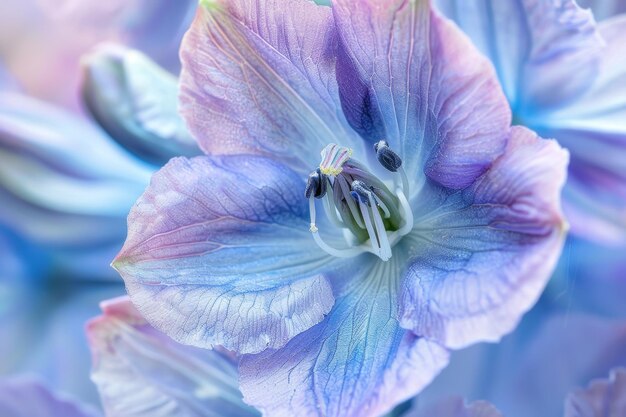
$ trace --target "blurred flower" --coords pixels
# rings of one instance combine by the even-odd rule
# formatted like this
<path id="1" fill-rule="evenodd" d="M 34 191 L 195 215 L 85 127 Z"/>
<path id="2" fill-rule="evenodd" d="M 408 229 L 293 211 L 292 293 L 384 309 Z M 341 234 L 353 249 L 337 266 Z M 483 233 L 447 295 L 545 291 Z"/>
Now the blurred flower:
<path id="1" fill-rule="evenodd" d="M 486 400 L 493 404 L 507 417 L 552 417 L 564 414 L 564 400 L 569 393 L 596 378 L 605 378 L 613 368 L 626 366 L 626 321 L 605 318 L 555 309 L 543 302 L 527 315 L 515 332 L 504 338 L 500 344 L 494 345 L 481 344 L 453 354 L 448 368 L 418 397 L 417 402 L 422 406 L 427 406 L 449 396 L 461 396 L 469 400 Z"/>
<path id="2" fill-rule="evenodd" d="M 525 128 L 510 128 L 510 111 L 490 65 L 455 27 L 430 11 L 429 1 L 334 2 L 333 9 L 302 1 L 206 1 L 182 44 L 181 111 L 202 149 L 212 156 L 174 159 L 156 174 L 129 216 L 129 236 L 115 263 L 135 304 L 152 325 L 180 342 L 201 347 L 221 345 L 242 355 L 240 382 L 246 401 L 270 415 L 376 416 L 419 391 L 447 363 L 446 347 L 459 348 L 483 340 L 497 340 L 512 329 L 537 299 L 558 257 L 564 236 L 558 196 L 564 178 L 567 155 L 554 142 L 541 140 Z M 325 216 L 316 216 L 323 203 Z"/>
<path id="3" fill-rule="evenodd" d="M 57 0 L 3 0 L 0 5 L 0 59 L 4 62 L 20 84 L 29 95 L 75 110 L 80 111 L 78 92 L 80 77 L 79 59 L 100 42 L 108 41 L 121 43 L 145 52 L 162 66 L 175 73 L 179 70 L 178 50 L 183 33 L 188 27 L 196 7 L 196 0 L 157 1 L 135 0 L 125 1 Z"/>
<path id="4" fill-rule="evenodd" d="M 125 217 L 131 204 L 143 190 L 154 168 L 132 157 L 114 143 L 96 127 L 67 112 L 19 94 L 0 92 L 0 193 L 3 203 L 0 207 L 0 223 L 16 232 L 19 236 L 45 248 L 40 256 L 52 256 L 57 267 L 75 274 L 96 278 L 100 275 L 107 275 L 107 265 L 125 237 Z M 33 258 L 30 262 L 39 261 Z"/>
<path id="5" fill-rule="evenodd" d="M 46 12 L 61 25 L 72 31 L 77 31 L 95 34 L 99 41 L 114 41 L 142 51 L 168 70 L 177 73 L 180 66 L 177 56 L 180 43 L 193 18 L 197 5 L 197 0 L 111 0 L 107 1 L 65 0 L 39 0 Z"/>
<path id="6" fill-rule="evenodd" d="M 244 404 L 238 388 L 236 366 L 233 360 L 225 353 L 180 345 L 154 329 L 142 318 L 126 297 L 102 302 L 103 315 L 91 321 L 87 328 L 93 359 L 92 379 L 98 387 L 107 417 L 152 417 L 156 415 L 165 417 L 186 416 L 209 417 L 250 417 L 261 416 L 257 411 Z"/>
<path id="7" fill-rule="evenodd" d="M 565 417 L 618 417 L 626 415 L 626 368 L 619 368 L 611 371 L 608 379 L 601 379 L 592 381 L 586 389 L 579 389 L 570 394 L 566 401 L 565 410 Z"/>
<path id="8" fill-rule="evenodd" d="M 564 192 L 564 210 L 575 234 L 604 243 L 623 243 L 626 239 L 626 60 L 626 16 L 604 21 L 597 26 L 591 13 L 578 7 L 573 0 L 544 1 L 526 0 L 437 0 L 444 14 L 453 19 L 471 38 L 478 48 L 492 60 L 514 113 L 514 121 L 535 130 L 543 137 L 557 139 L 571 154 L 568 179 Z M 597 1 L 612 9 L 612 13 L 619 12 L 618 1 Z"/>
<path id="9" fill-rule="evenodd" d="M 608 378 L 592 380 L 586 388 L 577 388 L 566 397 L 564 417 L 621 417 L 626 415 L 626 368 L 616 368 L 611 371 Z M 453 397 L 444 399 L 425 409 L 419 407 L 417 400 L 414 409 L 405 414 L 400 414 L 403 417 L 504 417 L 494 406 L 484 401 L 477 401 L 467 406 L 460 397 Z M 535 416 L 554 416 L 558 414 L 545 414 L 531 414 Z"/>
<path id="10" fill-rule="evenodd" d="M 452 397 L 441 401 L 427 408 L 423 409 L 417 405 L 411 410 L 402 415 L 402 417 L 503 417 L 503 415 L 492 405 L 484 401 L 477 401 L 467 405 L 461 397 Z"/>
<path id="11" fill-rule="evenodd" d="M 99 416 L 97 412 L 77 403 L 71 399 L 61 397 L 51 391 L 43 384 L 35 379 L 22 377 L 5 380 L 0 380 L 0 415 L 7 417 L 94 417 Z"/>

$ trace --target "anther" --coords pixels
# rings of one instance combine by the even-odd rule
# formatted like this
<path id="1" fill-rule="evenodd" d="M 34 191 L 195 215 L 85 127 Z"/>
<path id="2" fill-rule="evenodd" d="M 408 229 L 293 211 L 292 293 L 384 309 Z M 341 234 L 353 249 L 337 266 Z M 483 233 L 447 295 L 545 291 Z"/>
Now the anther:
<path id="1" fill-rule="evenodd" d="M 402 159 L 389 147 L 387 141 L 381 140 L 374 145 L 374 149 L 376 152 L 377 159 L 382 166 L 389 171 L 394 172 L 398 171 L 402 164 Z"/>
<path id="2" fill-rule="evenodd" d="M 351 185 L 351 195 L 356 202 L 365 204 L 370 207 L 372 204 L 370 197 L 372 195 L 371 191 L 367 188 L 366 184 L 358 180 L 354 180 Z"/>
<path id="3" fill-rule="evenodd" d="M 327 189 L 328 178 L 325 174 L 321 173 L 319 168 L 309 174 L 308 178 L 307 183 L 305 190 L 305 196 L 308 200 L 312 196 L 319 199 L 325 196 Z"/>

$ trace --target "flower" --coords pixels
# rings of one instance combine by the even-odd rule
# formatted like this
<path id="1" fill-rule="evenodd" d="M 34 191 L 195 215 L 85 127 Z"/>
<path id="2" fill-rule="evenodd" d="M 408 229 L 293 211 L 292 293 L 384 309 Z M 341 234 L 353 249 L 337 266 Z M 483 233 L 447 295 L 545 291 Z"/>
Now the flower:
<path id="1" fill-rule="evenodd" d="M 113 263 L 124 279 L 132 301 L 151 325 L 179 342 L 200 347 L 222 346 L 241 355 L 240 382 L 245 401 L 268 415 L 374 416 L 385 412 L 422 389 L 447 362 L 447 348 L 459 348 L 483 340 L 495 341 L 511 330 L 539 296 L 562 248 L 565 227 L 559 208 L 559 191 L 564 180 L 567 155 L 555 142 L 541 139 L 525 128 L 510 128 L 510 112 L 492 68 L 456 27 L 432 10 L 428 1 L 336 1 L 331 9 L 301 0 L 205 1 L 182 45 L 181 110 L 191 132 L 208 156 L 174 159 L 152 177 L 151 184 L 129 214 L 128 240 Z"/>
<path id="2" fill-rule="evenodd" d="M 516 123 L 529 127 L 545 137 L 555 138 L 571 153 L 568 180 L 564 190 L 563 207 L 574 234 L 605 244 L 624 244 L 626 237 L 626 68 L 623 57 L 626 53 L 626 19 L 618 17 L 596 24 L 590 11 L 581 9 L 573 0 L 544 1 L 538 0 L 438 0 L 438 4 L 446 16 L 450 17 L 468 34 L 479 49 L 491 59 L 512 108 Z M 605 6 L 616 5 L 622 2 L 606 1 Z"/>

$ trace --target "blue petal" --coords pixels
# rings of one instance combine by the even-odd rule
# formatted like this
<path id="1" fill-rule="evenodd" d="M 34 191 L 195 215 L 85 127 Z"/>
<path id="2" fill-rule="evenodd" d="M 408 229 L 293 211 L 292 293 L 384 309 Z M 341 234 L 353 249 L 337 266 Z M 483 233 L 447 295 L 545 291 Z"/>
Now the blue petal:
<path id="1" fill-rule="evenodd" d="M 355 260 L 351 273 L 338 282 L 336 305 L 323 322 L 293 339 L 282 349 L 243 357 L 240 364 L 241 386 L 245 401 L 263 411 L 264 415 L 279 417 L 296 416 L 353 417 L 377 417 L 418 392 L 447 364 L 448 354 L 443 348 L 400 328 L 396 318 L 398 285 L 400 280 L 399 265 L 394 261 L 406 254 L 396 253 L 389 264 L 361 258 Z"/>
<path id="2" fill-rule="evenodd" d="M 97 417 L 98 413 L 53 393 L 46 387 L 35 380 L 21 378 L 8 380 L 0 381 L 0 415 L 10 417 Z"/>
<path id="3" fill-rule="evenodd" d="M 543 109 L 565 103 L 579 95 L 588 87 L 597 73 L 602 42 L 595 29 L 595 23 L 591 13 L 578 7 L 574 0 L 539 1 L 533 0 L 436 0 L 446 16 L 454 20 L 470 37 L 476 46 L 494 63 L 501 83 L 514 111 L 519 116 L 534 112 L 541 115 Z"/>
<path id="4" fill-rule="evenodd" d="M 317 247 L 310 235 L 307 200 L 303 197 L 304 179 L 286 166 L 266 158 L 245 156 L 175 158 L 153 177 L 151 184 L 130 213 L 128 240 L 114 264 L 123 276 L 132 299 L 142 313 L 155 327 L 181 342 L 204 347 L 219 345 L 238 352 L 249 353 L 282 346 L 292 337 L 321 321 L 333 305 L 333 297 L 328 278 L 339 265 Z"/>
<path id="5" fill-rule="evenodd" d="M 115 45 L 105 45 L 86 57 L 82 61 L 85 74 L 83 85 L 83 96 L 87 106 L 93 116 L 106 131 L 123 146 L 143 159 L 161 166 L 174 156 L 195 156 L 201 153 L 194 140 L 189 134 L 178 112 L 178 80 L 140 52 Z"/>
<path id="6" fill-rule="evenodd" d="M 87 329 L 94 360 L 92 378 L 98 387 L 106 414 L 110 417 L 257 417 L 260 413 L 243 403 L 238 387 L 236 365 L 226 354 L 180 345 L 148 325 L 132 305 L 126 296 L 102 303 L 103 315 L 91 321 Z"/>

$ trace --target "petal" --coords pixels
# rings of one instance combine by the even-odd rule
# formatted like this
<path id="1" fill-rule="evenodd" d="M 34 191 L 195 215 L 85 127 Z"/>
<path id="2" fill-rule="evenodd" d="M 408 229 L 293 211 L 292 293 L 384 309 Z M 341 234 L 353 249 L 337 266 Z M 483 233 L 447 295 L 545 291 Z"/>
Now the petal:
<path id="1" fill-rule="evenodd" d="M 418 406 L 422 403 L 417 400 L 412 409 L 401 417 L 490 417 L 503 417 L 501 413 L 491 404 L 485 401 L 476 401 L 470 404 L 466 404 L 462 398 L 458 397 L 451 397 L 440 401 L 436 404 L 425 408 Z"/>
<path id="2" fill-rule="evenodd" d="M 210 154 L 228 154 L 249 153 L 278 157 L 294 169 L 307 174 L 319 164 L 319 152 L 329 143 L 333 142 L 357 148 L 361 143 L 345 122 L 339 108 L 334 69 L 334 53 L 336 41 L 331 9 L 305 0 L 234 0 L 205 0 L 184 42 L 181 53 L 183 64 L 181 87 L 181 110 L 193 135 L 198 139 L 201 148 Z"/>
<path id="3" fill-rule="evenodd" d="M 82 88 L 84 101 L 92 115 L 105 130 L 123 146 L 142 159 L 152 162 L 160 166 L 175 156 L 195 156 L 201 153 L 194 140 L 189 134 L 178 112 L 178 80 L 172 75 L 166 72 L 141 52 L 112 44 L 105 44 L 83 59 L 84 79 Z"/>
<path id="4" fill-rule="evenodd" d="M 98 387 L 107 417 L 168 417 L 172 416 L 187 417 L 250 417 L 259 416 L 258 412 L 243 403 L 238 387 L 236 367 L 229 358 L 218 352 L 181 345 L 151 327 L 132 305 L 127 297 L 105 301 L 101 305 L 104 314 L 88 323 L 87 331 L 93 356 L 92 378 Z"/>
<path id="5" fill-rule="evenodd" d="M 339 56 L 338 73 L 342 102 L 349 121 L 368 141 L 373 143 L 385 137 L 404 159 L 403 165 L 411 177 L 421 177 L 423 169 L 429 178 L 447 187 L 461 189 L 470 184 L 488 168 L 504 149 L 511 115 L 505 98 L 501 91 L 493 69 L 456 27 L 432 11 L 428 0 L 407 1 L 401 0 L 363 0 L 356 2 L 348 0 L 337 0 L 333 7 L 343 49 Z"/>
<path id="6" fill-rule="evenodd" d="M 560 212 L 559 196 L 565 177 L 567 154 L 555 142 L 541 139 L 525 128 L 513 128 L 506 152 L 485 175 L 469 188 L 436 203 L 439 208 L 426 217 L 417 220 L 418 228 L 409 241 L 419 248 L 406 275 L 400 310 L 401 324 L 417 334 L 432 338 L 449 347 L 460 348 L 479 341 L 495 341 L 512 330 L 525 312 L 533 306 L 547 282 L 558 259 L 564 240 L 564 221 Z"/>
<path id="7" fill-rule="evenodd" d="M 332 274 L 333 265 L 326 254 L 318 249 L 310 235 L 307 200 L 302 196 L 305 185 L 303 179 L 284 165 L 262 157 L 246 156 L 226 156 L 214 158 L 200 157 L 189 160 L 176 157 L 154 176 L 151 184 L 129 215 L 129 234 L 125 245 L 115 262 L 115 266 L 123 276 L 132 299 L 144 316 L 157 328 L 180 342 L 207 348 L 216 344 L 238 352 L 249 353 L 282 346 L 292 337 L 321 321 L 333 305 L 333 295 L 325 274 Z"/>
<path id="8" fill-rule="evenodd" d="M 555 138 L 572 153 L 568 181 L 564 194 L 564 207 L 572 225 L 572 231 L 578 235 L 602 242 L 617 243 L 625 241 L 626 221 L 626 62 L 622 59 L 626 54 L 626 15 L 600 23 L 599 31 L 607 45 L 602 54 L 602 65 L 598 76 L 584 95 L 568 105 L 528 122 L 541 134 Z"/>
<path id="9" fill-rule="evenodd" d="M 343 277 L 343 288 L 337 290 L 339 294 L 335 306 L 323 322 L 291 340 L 284 348 L 274 351 L 269 350 L 257 355 L 245 355 L 240 362 L 241 388 L 246 402 L 260 409 L 267 416 L 377 417 L 418 392 L 447 364 L 448 354 L 443 348 L 400 328 L 395 317 L 399 275 L 398 266 L 393 262 L 382 264 L 358 258 L 349 277 Z M 403 254 L 393 254 L 395 259 Z"/>
<path id="10" fill-rule="evenodd" d="M 31 379 L 20 378 L 18 378 L 0 381 L 0 415 L 10 417 L 97 417 L 98 413 L 53 393 L 46 387 L 39 382 Z"/>
<path id="11" fill-rule="evenodd" d="M 591 8 L 591 9 L 596 20 L 600 21 L 621 14 L 626 13 L 626 3 L 622 0 L 577 0 L 581 7 L 587 8 Z"/>
<path id="12" fill-rule="evenodd" d="M 565 417 L 618 417 L 626 415 L 626 368 L 617 368 L 612 370 L 608 379 L 599 380 L 595 380 L 590 383 L 586 389 L 580 389 L 575 391 L 568 396 L 565 405 Z"/>
<path id="13" fill-rule="evenodd" d="M 516 115 L 536 114 L 541 115 L 545 108 L 565 103 L 579 95 L 586 89 L 597 73 L 602 42 L 595 29 L 595 24 L 592 14 L 576 5 L 575 0 L 436 0 L 444 14 L 455 21 L 472 40 L 479 50 L 491 59 L 495 66 L 501 83 Z"/>

